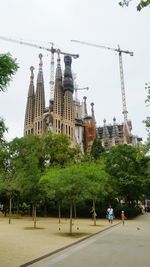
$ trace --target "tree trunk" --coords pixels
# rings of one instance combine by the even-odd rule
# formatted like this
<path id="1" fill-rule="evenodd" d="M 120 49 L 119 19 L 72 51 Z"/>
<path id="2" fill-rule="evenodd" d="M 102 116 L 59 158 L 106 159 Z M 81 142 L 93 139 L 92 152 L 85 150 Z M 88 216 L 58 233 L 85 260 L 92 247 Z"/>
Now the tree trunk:
<path id="1" fill-rule="evenodd" d="M 9 225 L 11 223 L 11 219 L 12 211 L 12 199 L 10 195 L 9 202 Z"/>
<path id="2" fill-rule="evenodd" d="M 95 204 L 95 200 L 93 198 L 93 216 L 94 222 L 94 226 L 96 226 L 96 217 Z"/>
<path id="3" fill-rule="evenodd" d="M 36 206 L 33 206 L 34 214 L 33 213 L 34 224 L 34 228 L 36 228 Z"/>
<path id="4" fill-rule="evenodd" d="M 72 205 L 72 201 L 70 204 L 70 232 L 72 235 L 72 212 L 73 209 Z"/>
<path id="5" fill-rule="evenodd" d="M 61 222 L 61 210 L 60 203 L 58 203 L 58 211 L 59 221 L 59 225 Z"/>

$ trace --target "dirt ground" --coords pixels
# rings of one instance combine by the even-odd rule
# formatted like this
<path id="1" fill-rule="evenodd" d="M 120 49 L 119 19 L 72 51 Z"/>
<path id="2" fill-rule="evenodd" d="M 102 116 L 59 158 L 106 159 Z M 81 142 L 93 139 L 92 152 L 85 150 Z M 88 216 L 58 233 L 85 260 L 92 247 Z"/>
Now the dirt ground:
<path id="1" fill-rule="evenodd" d="M 60 225 L 57 218 L 37 218 L 37 229 L 33 229 L 33 223 L 32 218 L 28 217 L 15 217 L 15 215 L 11 221 L 11 224 L 8 223 L 8 218 L 0 214 L 0 267 L 17 267 L 51 252 L 75 242 L 85 237 L 100 231 L 110 226 L 106 219 L 97 219 L 97 223 L 96 227 L 91 219 L 79 219 L 73 220 L 73 235 L 69 235 L 69 219 L 62 219 Z M 113 224 L 119 223 L 116 219 Z"/>

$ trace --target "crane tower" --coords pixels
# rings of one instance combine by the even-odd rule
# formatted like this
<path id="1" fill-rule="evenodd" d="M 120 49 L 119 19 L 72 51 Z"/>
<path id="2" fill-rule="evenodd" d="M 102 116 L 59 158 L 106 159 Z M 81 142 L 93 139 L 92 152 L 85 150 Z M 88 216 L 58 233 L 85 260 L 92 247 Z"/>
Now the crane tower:
<path id="1" fill-rule="evenodd" d="M 124 118 L 124 122 L 127 126 L 128 117 L 127 119 L 127 112 L 128 114 L 126 103 L 125 88 L 124 81 L 123 66 L 122 57 L 122 53 L 129 54 L 131 56 L 133 56 L 133 52 L 127 50 L 123 50 L 119 48 L 121 47 L 119 45 L 118 48 L 113 48 L 101 45 L 90 43 L 82 41 L 74 40 L 70 40 L 73 42 L 74 42 L 86 45 L 95 47 L 109 50 L 113 51 L 118 53 L 119 57 L 119 65 L 120 71 L 121 87 L 122 101 L 123 109 L 123 113 L 122 111 Z"/>

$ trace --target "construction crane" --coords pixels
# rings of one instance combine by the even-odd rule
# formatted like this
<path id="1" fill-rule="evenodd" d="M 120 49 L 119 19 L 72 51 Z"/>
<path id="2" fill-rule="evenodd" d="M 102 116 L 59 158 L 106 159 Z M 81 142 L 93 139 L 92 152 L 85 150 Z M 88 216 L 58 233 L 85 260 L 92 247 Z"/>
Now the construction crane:
<path id="1" fill-rule="evenodd" d="M 64 52 L 59 49 L 54 48 L 54 44 L 51 42 L 50 41 L 51 47 L 49 48 L 35 44 L 30 43 L 25 41 L 13 39 L 14 38 L 3 37 L 5 36 L 0 36 L 1 41 L 2 40 L 11 42 L 23 45 L 27 45 L 28 46 L 33 47 L 51 52 L 51 61 L 50 65 L 51 63 L 50 80 L 50 101 L 54 102 L 53 101 L 54 97 L 54 55 L 55 53 L 64 55 L 68 55 L 76 59 L 77 58 L 80 56 L 77 54 L 72 54 Z"/>
<path id="2" fill-rule="evenodd" d="M 85 87 L 81 88 L 75 87 L 75 100 L 77 101 L 78 100 L 77 93 L 78 90 L 89 90 L 89 87 Z"/>
<path id="3" fill-rule="evenodd" d="M 74 42 L 86 45 L 95 47 L 100 48 L 107 49 L 118 53 L 119 57 L 120 76 L 121 82 L 121 88 L 122 100 L 123 108 L 123 112 L 122 112 L 124 116 L 124 121 L 127 125 L 128 118 L 127 117 L 127 112 L 128 114 L 126 103 L 125 88 L 124 81 L 123 66 L 122 57 L 122 53 L 129 54 L 131 56 L 133 56 L 133 52 L 127 51 L 129 50 L 124 50 L 120 49 L 119 45 L 118 48 L 113 48 L 101 45 L 90 43 L 82 41 L 74 40 L 70 40 L 73 42 Z"/>

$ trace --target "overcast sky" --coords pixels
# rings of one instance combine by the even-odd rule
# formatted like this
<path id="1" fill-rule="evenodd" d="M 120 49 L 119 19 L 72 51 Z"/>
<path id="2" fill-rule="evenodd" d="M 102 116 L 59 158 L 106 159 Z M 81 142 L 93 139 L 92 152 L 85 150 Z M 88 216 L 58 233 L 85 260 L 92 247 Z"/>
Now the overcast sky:
<path id="1" fill-rule="evenodd" d="M 0 36 L 4 36 L 14 38 L 18 40 L 22 39 L 29 42 L 49 47 L 49 42 L 54 42 L 55 47 L 67 52 L 80 54 L 80 59 L 73 59 L 72 68 L 77 77 L 76 80 L 79 87 L 90 87 L 89 91 L 78 91 L 78 96 L 82 101 L 83 95 L 87 96 L 88 109 L 90 114 L 90 103 L 94 102 L 95 113 L 97 126 L 102 126 L 104 117 L 108 124 L 112 123 L 114 115 L 118 123 L 122 123 L 123 119 L 122 110 L 122 103 L 118 56 L 115 52 L 70 42 L 71 39 L 75 39 L 116 48 L 118 43 L 122 49 L 130 50 L 134 52 L 134 57 L 124 54 L 123 60 L 125 87 L 128 117 L 132 122 L 132 133 L 146 140 L 147 133 L 142 122 L 149 114 L 149 109 L 145 105 L 146 92 L 144 83 L 150 81 L 150 39 L 149 35 L 150 21 L 150 9 L 146 8 L 139 12 L 136 11 L 136 5 L 138 1 L 133 1 L 128 8 L 121 8 L 118 4 L 118 0 L 29 0 L 0 0 L 1 13 L 0 18 Z M 37 75 L 39 62 L 38 54 L 42 52 L 43 56 L 43 63 L 46 97 L 46 102 L 48 106 L 50 91 L 49 87 L 50 75 L 50 53 L 33 48 L 27 46 L 4 41 L 0 39 L 0 53 L 5 53 L 10 52 L 15 59 L 16 57 L 20 67 L 10 84 L 6 93 L 0 93 L 0 116 L 4 118 L 9 131 L 6 139 L 10 139 L 23 136 L 24 117 L 28 90 L 30 78 L 30 71 L 29 69 L 32 64 L 35 68 L 35 83 Z M 62 59 L 62 68 L 64 68 L 63 57 Z"/>

